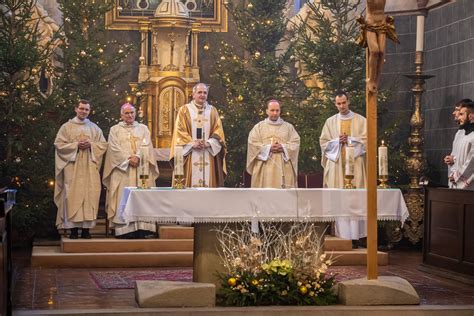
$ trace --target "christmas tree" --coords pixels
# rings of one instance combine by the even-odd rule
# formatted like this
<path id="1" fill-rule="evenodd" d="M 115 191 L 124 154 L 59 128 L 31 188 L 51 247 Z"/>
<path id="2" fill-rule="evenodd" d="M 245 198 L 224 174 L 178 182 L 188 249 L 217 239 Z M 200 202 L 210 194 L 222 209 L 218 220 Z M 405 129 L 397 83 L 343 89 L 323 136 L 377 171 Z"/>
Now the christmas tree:
<path id="1" fill-rule="evenodd" d="M 318 140 L 323 126 L 327 118 L 337 113 L 334 103 L 334 94 L 338 91 L 345 91 L 349 96 L 352 110 L 362 115 L 365 115 L 365 51 L 356 44 L 360 31 L 356 18 L 360 12 L 361 0 L 322 0 L 317 4 L 308 1 L 302 11 L 304 13 L 294 20 L 293 29 L 295 33 L 295 55 L 302 64 L 302 70 L 301 79 L 307 82 L 311 82 L 310 88 L 312 92 L 306 107 L 301 107 L 301 111 L 297 112 L 297 121 L 301 126 L 299 130 L 303 130 L 302 140 L 315 140 L 302 145 L 300 164 L 303 170 L 316 170 L 321 168 L 320 163 L 321 154 Z M 390 99 L 392 90 L 397 90 L 394 86 L 386 87 L 378 91 L 378 116 L 385 119 L 378 119 L 379 141 L 383 139 L 389 144 L 391 151 L 390 159 L 392 183 L 402 183 L 406 177 L 403 167 L 405 143 L 397 136 L 402 117 L 389 113 L 385 103 Z M 307 117 L 313 117 L 309 123 Z M 309 153 L 316 153 L 313 157 Z"/>
<path id="2" fill-rule="evenodd" d="M 245 169 L 248 133 L 254 125 L 265 117 L 266 100 L 272 99 L 279 99 L 282 106 L 282 116 L 291 122 L 295 101 L 299 96 L 297 82 L 292 78 L 289 68 L 291 64 L 292 50 L 291 45 L 282 48 L 286 32 L 287 20 L 285 14 L 286 0 L 259 0 L 257 1 L 241 1 L 229 2 L 226 6 L 236 26 L 238 39 L 236 46 L 222 42 L 216 61 L 214 78 L 222 85 L 225 92 L 226 106 L 220 109 L 222 114 L 228 150 L 227 163 L 231 167 L 226 181 L 231 186 L 241 185 L 242 181 L 242 176 Z"/>
<path id="3" fill-rule="evenodd" d="M 124 62 L 134 47 L 130 44 L 122 44 L 115 40 L 110 39 L 110 35 L 105 28 L 104 18 L 106 13 L 114 7 L 114 1 L 106 0 L 90 0 L 86 1 L 72 0 L 62 0 L 58 2 L 64 18 L 65 41 L 61 47 L 63 52 L 60 58 L 62 65 L 58 72 L 62 72 L 58 92 L 64 102 L 58 106 L 63 107 L 65 113 L 72 114 L 72 110 L 80 99 L 87 99 L 92 106 L 92 113 L 90 119 L 100 126 L 106 136 L 110 127 L 118 122 L 120 106 L 126 92 L 126 88 L 117 86 L 121 78 L 125 76 L 130 67 L 125 67 Z M 69 117 L 61 119 L 64 121 Z"/>
<path id="4" fill-rule="evenodd" d="M 334 103 L 334 94 L 338 91 L 345 91 L 349 96 L 351 104 L 351 109 L 363 115 L 365 111 L 365 69 L 365 52 L 354 42 L 358 35 L 358 29 L 355 19 L 355 13 L 359 7 L 361 1 L 345 0 L 322 0 L 317 4 L 308 1 L 301 11 L 300 15 L 293 20 L 293 30 L 295 34 L 295 56 L 301 64 L 301 79 L 308 83 L 311 90 L 311 96 L 307 101 L 307 106 L 303 107 L 298 116 L 298 120 L 304 133 L 301 137 L 309 142 L 301 147 L 308 153 L 301 154 L 300 165 L 308 171 L 321 170 L 320 160 L 321 156 L 319 142 L 318 143 L 322 128 L 327 118 L 337 113 Z"/>
<path id="5" fill-rule="evenodd" d="M 41 229 L 40 223 L 47 218 L 54 223 L 51 211 L 53 207 L 54 151 L 52 144 L 58 126 L 52 118 L 54 99 L 47 97 L 47 77 L 53 78 L 51 54 L 57 43 L 55 31 L 46 27 L 33 0 L 7 0 L 0 3 L 0 108 L 2 112 L 0 116 L 0 175 L 4 186 L 17 189 L 17 204 L 13 213 L 13 224 L 19 235 L 26 238 L 35 233 L 34 227 Z M 45 30 L 52 31 L 49 35 Z"/>

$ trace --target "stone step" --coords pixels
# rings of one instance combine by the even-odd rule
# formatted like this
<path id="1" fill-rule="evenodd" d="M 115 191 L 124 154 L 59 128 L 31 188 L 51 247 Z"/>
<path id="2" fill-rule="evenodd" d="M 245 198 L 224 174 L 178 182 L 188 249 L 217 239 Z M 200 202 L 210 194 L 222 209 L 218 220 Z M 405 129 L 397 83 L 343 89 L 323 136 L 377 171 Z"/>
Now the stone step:
<path id="1" fill-rule="evenodd" d="M 343 239 L 338 237 L 327 235 L 329 236 L 325 236 L 324 246 L 324 250 L 327 251 L 348 251 L 352 250 L 352 241 L 347 239 Z"/>
<path id="2" fill-rule="evenodd" d="M 79 239 L 71 239 L 63 237 L 61 241 L 61 249 L 63 253 L 107 253 L 130 252 L 172 252 L 193 251 L 193 239 L 127 239 L 105 238 Z"/>
<path id="3" fill-rule="evenodd" d="M 193 261 L 193 255 L 192 251 L 169 252 L 139 252 L 127 253 L 123 252 L 117 253 L 62 253 L 60 246 L 41 247 L 35 246 L 32 251 L 31 264 L 33 267 L 62 268 L 114 268 L 149 267 L 192 267 Z"/>
<path id="4" fill-rule="evenodd" d="M 363 248 L 355 249 L 348 251 L 326 251 L 327 258 L 332 258 L 334 266 L 351 266 L 360 265 L 365 266 L 367 263 L 367 249 Z M 379 251 L 377 252 L 378 262 L 378 266 L 385 266 L 389 264 L 388 253 Z"/>
<path id="5" fill-rule="evenodd" d="M 162 239 L 193 239 L 194 237 L 194 228 L 192 227 L 181 226 L 171 225 L 170 226 L 166 225 L 164 226 L 159 226 L 159 238 Z"/>

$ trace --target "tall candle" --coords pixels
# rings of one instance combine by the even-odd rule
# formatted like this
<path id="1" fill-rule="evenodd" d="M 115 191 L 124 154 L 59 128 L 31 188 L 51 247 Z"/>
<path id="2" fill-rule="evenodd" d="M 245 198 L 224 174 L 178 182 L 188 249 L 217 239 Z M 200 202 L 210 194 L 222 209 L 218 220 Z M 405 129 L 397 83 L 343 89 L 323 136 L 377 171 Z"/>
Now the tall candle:
<path id="1" fill-rule="evenodd" d="M 379 176 L 388 176 L 388 150 L 387 146 L 384 145 L 384 141 L 382 139 L 382 145 L 378 147 L 379 169 L 378 167 L 379 172 Z"/>
<path id="2" fill-rule="evenodd" d="M 345 164 L 345 175 L 353 176 L 354 174 L 354 147 L 349 145 L 345 147 L 345 154 L 346 152 L 345 159 L 346 159 Z"/>
<path id="3" fill-rule="evenodd" d="M 183 146 L 180 146 L 178 145 L 174 147 L 174 171 L 175 175 L 181 176 L 184 175 L 184 170 L 183 165 L 184 161 L 183 156 Z"/>
<path id="4" fill-rule="evenodd" d="M 146 139 L 144 138 L 141 145 L 140 150 L 140 174 L 143 175 L 149 175 L 149 149 L 146 142 Z"/>
<path id="5" fill-rule="evenodd" d="M 416 38 L 416 51 L 423 51 L 424 45 L 424 32 L 425 20 L 425 16 L 421 15 L 418 15 L 417 18 Z"/>

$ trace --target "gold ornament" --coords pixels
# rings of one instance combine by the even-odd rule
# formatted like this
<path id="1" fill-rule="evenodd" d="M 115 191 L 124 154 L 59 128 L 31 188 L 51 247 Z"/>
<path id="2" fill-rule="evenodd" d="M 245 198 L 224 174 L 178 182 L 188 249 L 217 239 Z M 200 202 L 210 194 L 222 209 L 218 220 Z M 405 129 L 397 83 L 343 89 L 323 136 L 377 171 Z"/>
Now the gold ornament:
<path id="1" fill-rule="evenodd" d="M 38 73 L 38 70 L 35 68 L 32 68 L 31 72 L 34 76 L 35 75 Z"/>
<path id="2" fill-rule="evenodd" d="M 240 95 L 237 97 L 237 101 L 242 102 L 244 99 L 242 95 Z"/>
<path id="3" fill-rule="evenodd" d="M 250 1 L 247 6 L 247 8 L 251 9 L 252 7 L 253 9 L 253 5 Z"/>
<path id="4" fill-rule="evenodd" d="M 259 281 L 255 279 L 254 279 L 251 281 L 252 285 L 257 286 L 259 283 Z"/>
<path id="5" fill-rule="evenodd" d="M 209 51 L 209 46 L 206 42 L 206 44 L 204 44 L 203 49 L 207 51 L 208 49 Z"/>
<path id="6" fill-rule="evenodd" d="M 84 57 L 85 56 L 88 54 L 83 50 L 80 52 L 80 56 Z"/>
<path id="7" fill-rule="evenodd" d="M 261 56 L 261 53 L 257 51 L 256 51 L 254 55 L 257 59 L 258 58 Z"/>
<path id="8" fill-rule="evenodd" d="M 304 286 L 300 286 L 299 288 L 299 292 L 304 295 L 306 295 L 308 293 L 308 289 L 307 287 L 303 285 Z"/>
<path id="9" fill-rule="evenodd" d="M 99 48 L 98 52 L 101 53 L 103 53 L 103 49 L 101 48 Z"/>
<path id="10" fill-rule="evenodd" d="M 229 286 L 235 286 L 237 282 L 238 281 L 234 278 L 229 278 L 227 282 Z"/>

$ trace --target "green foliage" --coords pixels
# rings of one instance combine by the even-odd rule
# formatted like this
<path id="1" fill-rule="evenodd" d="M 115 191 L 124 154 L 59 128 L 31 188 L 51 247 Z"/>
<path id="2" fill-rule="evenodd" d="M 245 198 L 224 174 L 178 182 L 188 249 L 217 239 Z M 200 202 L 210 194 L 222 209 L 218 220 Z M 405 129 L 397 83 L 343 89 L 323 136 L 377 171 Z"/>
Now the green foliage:
<path id="1" fill-rule="evenodd" d="M 365 52 L 354 43 L 358 35 L 358 27 L 354 16 L 361 1 L 345 0 L 322 0 L 317 4 L 307 1 L 308 14 L 306 19 L 300 18 L 294 21 L 293 28 L 295 36 L 295 57 L 302 62 L 304 71 L 301 77 L 302 80 L 317 80 L 319 84 L 311 88 L 311 96 L 296 114 L 296 125 L 302 139 L 299 164 L 300 170 L 308 172 L 321 170 L 320 162 L 321 156 L 319 140 L 322 128 L 327 118 L 337 113 L 334 103 L 334 94 L 338 91 L 345 91 L 349 96 L 351 104 L 351 109 L 363 115 L 365 111 L 365 68 Z"/>
<path id="2" fill-rule="evenodd" d="M 227 158 L 228 165 L 232 167 L 226 180 L 229 185 L 235 186 L 240 184 L 242 174 L 245 169 L 248 134 L 255 124 L 266 117 L 265 113 L 266 101 L 272 98 L 279 99 L 282 105 L 283 116 L 291 122 L 293 109 L 298 102 L 300 91 L 296 81 L 292 79 L 289 69 L 292 53 L 291 45 L 287 48 L 279 48 L 284 38 L 287 21 L 284 12 L 286 4 L 286 0 L 262 0 L 249 2 L 243 1 L 229 2 L 226 6 L 237 28 L 237 33 L 240 42 L 235 47 L 222 41 L 216 61 L 214 78 L 222 85 L 225 92 L 225 99 L 226 107 L 220 109 L 223 115 L 223 122 L 229 151 Z"/>
<path id="3" fill-rule="evenodd" d="M 35 0 L 10 0 L 0 3 L 0 83 L 0 177 L 11 179 L 9 187 L 17 189 L 17 204 L 13 213 L 13 226 L 25 240 L 32 236 L 38 230 L 31 227 L 38 228 L 44 232 L 49 227 L 42 227 L 41 222 L 49 220 L 53 223 L 51 210 L 53 206 L 52 199 L 52 188 L 48 183 L 54 176 L 54 151 L 51 144 L 58 126 L 52 118 L 55 100 L 51 98 L 46 98 L 40 93 L 38 83 L 40 72 L 51 73 L 51 62 L 50 58 L 56 38 L 40 43 L 39 18 L 33 12 Z"/>
<path id="4" fill-rule="evenodd" d="M 335 283 L 335 275 L 329 276 L 325 274 L 320 274 L 319 278 L 315 279 L 298 280 L 293 273 L 291 265 L 287 260 L 273 260 L 272 262 L 262 265 L 262 270 L 256 273 L 251 273 L 248 271 L 242 271 L 238 272 L 234 275 L 224 274 L 219 275 L 221 285 L 217 297 L 217 301 L 219 305 L 230 306 L 255 306 L 278 305 L 328 305 L 337 303 L 337 296 L 332 289 Z"/>
<path id="5" fill-rule="evenodd" d="M 119 109 L 124 96 L 119 92 L 119 88 L 115 85 L 127 72 L 129 68 L 122 68 L 123 62 L 134 48 L 132 44 L 120 44 L 115 40 L 110 40 L 104 24 L 105 14 L 114 6 L 114 1 L 108 0 L 82 1 L 62 0 L 58 1 L 64 20 L 65 40 L 61 47 L 62 53 L 59 57 L 63 65 L 58 71 L 62 73 L 58 92 L 63 100 L 61 107 L 69 113 L 77 103 L 79 99 L 88 99 L 92 106 L 92 114 L 90 118 L 100 126 L 106 136 L 110 127 L 119 121 Z"/>

